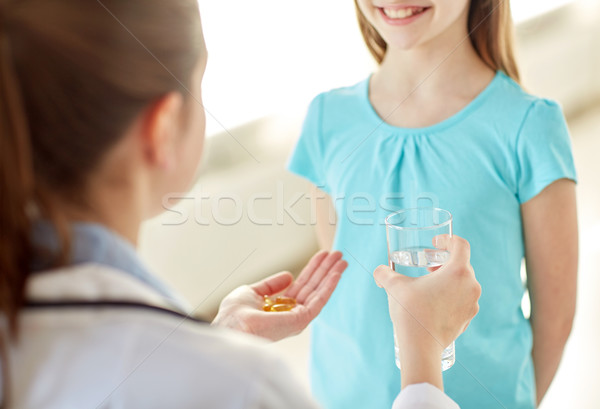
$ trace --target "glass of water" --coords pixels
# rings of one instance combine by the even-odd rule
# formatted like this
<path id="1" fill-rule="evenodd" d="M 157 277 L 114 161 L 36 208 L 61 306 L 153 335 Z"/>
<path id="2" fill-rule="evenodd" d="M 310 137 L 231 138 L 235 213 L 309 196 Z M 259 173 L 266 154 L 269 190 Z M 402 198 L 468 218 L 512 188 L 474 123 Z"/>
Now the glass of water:
<path id="1" fill-rule="evenodd" d="M 389 263 L 391 268 L 398 273 L 413 277 L 418 277 L 430 273 L 429 269 L 441 266 L 449 259 L 449 251 L 438 249 L 435 245 L 437 236 L 445 234 L 452 237 L 452 216 L 450 212 L 437 208 L 412 208 L 393 213 L 385 219 L 386 225 Z M 441 358 L 441 366 L 444 371 L 452 367 L 455 361 L 455 347 L 454 342 L 444 349 Z M 396 364 L 400 369 L 399 352 L 398 347 L 395 343 Z"/>

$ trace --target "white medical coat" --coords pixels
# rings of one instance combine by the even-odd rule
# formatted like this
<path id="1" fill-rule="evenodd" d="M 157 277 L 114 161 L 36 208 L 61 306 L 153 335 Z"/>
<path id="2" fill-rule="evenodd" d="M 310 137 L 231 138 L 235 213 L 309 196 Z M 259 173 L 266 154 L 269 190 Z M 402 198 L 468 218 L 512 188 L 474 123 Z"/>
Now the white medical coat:
<path id="1" fill-rule="evenodd" d="M 310 409 L 318 407 L 279 358 L 269 350 L 269 344 L 259 338 L 214 327 L 185 318 L 186 312 L 177 310 L 168 300 L 150 287 L 124 272 L 102 265 L 89 263 L 33 274 L 29 280 L 26 293 L 31 304 L 20 314 L 19 340 L 9 348 L 9 371 L 12 408 L 27 409 L 160 408 L 255 409 Z M 447 396 L 431 385 L 421 384 L 405 388 L 394 404 L 394 409 L 427 409 L 458 408 Z"/>

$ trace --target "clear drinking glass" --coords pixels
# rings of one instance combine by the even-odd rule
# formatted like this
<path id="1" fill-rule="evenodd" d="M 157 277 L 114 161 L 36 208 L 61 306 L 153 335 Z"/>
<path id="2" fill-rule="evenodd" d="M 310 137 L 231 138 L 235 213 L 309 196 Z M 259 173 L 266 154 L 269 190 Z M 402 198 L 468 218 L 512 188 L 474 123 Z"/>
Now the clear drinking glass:
<path id="1" fill-rule="evenodd" d="M 439 249 L 434 246 L 436 236 L 444 234 L 452 236 L 452 216 L 450 212 L 437 208 L 411 208 L 390 214 L 385 220 L 386 226 L 389 263 L 391 268 L 398 273 L 413 277 L 418 277 L 429 273 L 428 268 L 439 267 L 449 259 L 449 251 Z M 455 347 L 454 342 L 444 349 L 441 358 L 442 370 L 446 370 L 453 366 L 455 359 Z M 396 364 L 400 369 L 399 351 L 395 342 L 395 350 Z"/>

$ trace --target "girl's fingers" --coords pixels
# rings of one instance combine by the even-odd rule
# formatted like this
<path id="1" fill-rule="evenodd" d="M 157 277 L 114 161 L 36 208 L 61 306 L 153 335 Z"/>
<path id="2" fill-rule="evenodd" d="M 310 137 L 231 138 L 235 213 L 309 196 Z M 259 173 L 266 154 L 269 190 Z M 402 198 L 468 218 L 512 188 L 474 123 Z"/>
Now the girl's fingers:
<path id="1" fill-rule="evenodd" d="M 309 295 L 315 290 L 330 271 L 342 257 L 342 253 L 338 251 L 329 254 L 322 262 L 312 274 L 309 279 L 299 290 L 295 298 L 301 303 L 304 303 Z"/>
<path id="2" fill-rule="evenodd" d="M 439 249 L 446 250 L 450 251 L 451 241 L 452 243 L 452 238 L 453 237 L 448 234 L 440 234 L 433 237 L 432 242 L 433 246 Z"/>
<path id="3" fill-rule="evenodd" d="M 446 264 L 459 264 L 457 265 L 468 263 L 470 259 L 470 245 L 468 241 L 461 237 L 455 235 L 451 237 L 449 234 L 443 234 L 433 237 L 433 245 L 437 248 L 447 250 L 450 254 L 450 258 Z"/>
<path id="4" fill-rule="evenodd" d="M 266 295 L 270 295 L 278 293 L 288 288 L 293 281 L 293 275 L 289 272 L 285 271 L 273 275 L 249 286 L 260 296 Z"/>
<path id="5" fill-rule="evenodd" d="M 286 295 L 290 297 L 297 298 L 297 295 L 301 288 L 307 283 L 314 272 L 319 266 L 322 262 L 329 254 L 327 251 L 323 250 L 315 254 L 308 263 L 303 269 L 299 275 L 297 279 L 287 292 Z"/>
<path id="6" fill-rule="evenodd" d="M 433 267 L 428 267 L 427 269 L 429 273 L 431 273 L 436 271 L 443 266 L 435 266 Z"/>
<path id="7" fill-rule="evenodd" d="M 470 245 L 468 241 L 458 236 L 453 236 L 448 249 L 450 253 L 449 263 L 455 263 L 462 264 L 469 263 L 470 257 Z"/>
<path id="8" fill-rule="evenodd" d="M 379 265 L 375 270 L 373 274 L 376 283 L 378 287 L 387 289 L 396 280 L 397 280 L 400 275 L 392 270 L 389 266 L 385 265 Z"/>

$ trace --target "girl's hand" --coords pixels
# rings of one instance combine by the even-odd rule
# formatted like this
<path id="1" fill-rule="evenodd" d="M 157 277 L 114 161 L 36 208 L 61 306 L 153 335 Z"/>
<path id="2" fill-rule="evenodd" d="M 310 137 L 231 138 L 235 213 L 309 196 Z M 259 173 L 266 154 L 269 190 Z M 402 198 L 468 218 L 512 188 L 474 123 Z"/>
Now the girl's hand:
<path id="1" fill-rule="evenodd" d="M 263 337 L 275 341 L 300 333 L 319 313 L 330 297 L 347 265 L 340 252 L 331 252 L 322 251 L 315 254 L 302 271 L 295 282 L 291 273 L 287 272 L 280 272 L 254 284 L 238 287 L 223 299 L 213 325 L 223 326 Z M 271 296 L 277 294 L 296 299 L 297 305 L 289 311 L 275 312 L 266 312 L 262 309 L 265 295 Z"/>
<path id="2" fill-rule="evenodd" d="M 458 337 L 466 328 L 479 309 L 478 300 L 481 293 L 481 287 L 477 281 L 470 263 L 470 247 L 468 241 L 456 236 L 450 238 L 444 235 L 437 237 L 436 247 L 446 249 L 450 252 L 450 259 L 437 270 L 419 278 L 411 278 L 395 272 L 386 266 L 380 266 L 375 270 L 374 275 L 377 284 L 387 290 L 390 315 L 394 326 L 402 369 L 402 386 L 414 383 L 428 382 L 442 389 L 441 363 L 440 362 L 442 350 Z"/>

